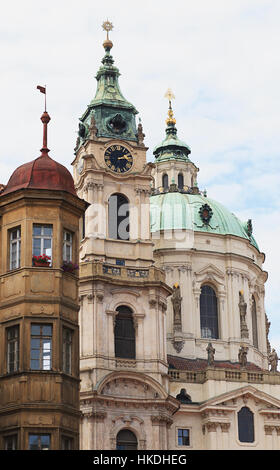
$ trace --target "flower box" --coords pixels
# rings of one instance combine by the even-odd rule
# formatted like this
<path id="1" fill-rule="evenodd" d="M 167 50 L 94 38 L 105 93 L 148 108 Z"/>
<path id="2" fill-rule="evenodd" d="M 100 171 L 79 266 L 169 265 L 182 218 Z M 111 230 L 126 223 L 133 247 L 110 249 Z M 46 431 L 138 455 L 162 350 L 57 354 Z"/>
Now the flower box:
<path id="1" fill-rule="evenodd" d="M 63 263 L 61 267 L 61 270 L 62 268 L 64 272 L 68 272 L 72 273 L 79 268 L 79 266 L 71 261 L 63 261 Z"/>
<path id="2" fill-rule="evenodd" d="M 37 256 L 33 255 L 32 259 L 33 263 L 33 266 L 38 267 L 49 267 L 51 263 L 51 257 L 44 254 Z"/>

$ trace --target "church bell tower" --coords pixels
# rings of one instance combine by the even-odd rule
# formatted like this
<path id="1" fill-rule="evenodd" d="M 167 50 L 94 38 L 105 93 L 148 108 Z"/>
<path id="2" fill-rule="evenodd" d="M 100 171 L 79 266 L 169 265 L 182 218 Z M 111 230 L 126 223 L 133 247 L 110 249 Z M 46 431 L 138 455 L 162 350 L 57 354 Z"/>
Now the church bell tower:
<path id="1" fill-rule="evenodd" d="M 86 212 L 80 250 L 80 358 L 82 423 L 81 428 L 81 449 L 148 448 L 167 449 L 168 428 L 172 423 L 172 416 L 179 404 L 168 393 L 169 382 L 165 339 L 167 298 L 172 292 L 165 282 L 165 274 L 153 264 L 153 246 L 150 236 L 150 221 L 149 200 L 151 188 L 153 164 L 147 162 L 143 131 L 141 122 L 136 126 L 135 117 L 138 110 L 122 96 L 118 80 L 120 74 L 111 55 L 112 43 L 108 37 L 113 25 L 108 20 L 102 25 L 108 36 L 103 43 L 105 54 L 96 77 L 97 83 L 96 93 L 80 120 L 73 164 L 75 185 L 78 194 L 90 204 Z"/>

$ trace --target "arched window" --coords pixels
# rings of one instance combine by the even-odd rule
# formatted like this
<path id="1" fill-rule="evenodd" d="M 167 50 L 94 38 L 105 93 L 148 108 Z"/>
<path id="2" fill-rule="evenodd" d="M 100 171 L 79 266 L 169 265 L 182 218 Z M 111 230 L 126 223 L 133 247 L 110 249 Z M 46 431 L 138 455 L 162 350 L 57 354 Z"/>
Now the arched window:
<path id="1" fill-rule="evenodd" d="M 122 194 L 116 194 L 111 195 L 109 199 L 108 220 L 108 226 L 109 238 L 117 239 L 122 240 L 129 240 L 129 203 L 127 198 Z"/>
<path id="2" fill-rule="evenodd" d="M 179 173 L 178 176 L 178 187 L 179 189 L 183 189 L 184 185 L 184 177 L 182 173 Z"/>
<path id="3" fill-rule="evenodd" d="M 257 323 L 257 319 L 256 302 L 254 296 L 252 296 L 252 311 L 251 309 L 252 315 L 252 330 L 253 344 L 257 349 L 258 347 L 258 334 Z"/>
<path id="4" fill-rule="evenodd" d="M 136 436 L 133 432 L 127 429 L 123 429 L 117 434 L 116 443 L 116 449 L 119 450 L 137 450 L 138 445 Z"/>
<path id="5" fill-rule="evenodd" d="M 240 442 L 254 442 L 254 416 L 250 409 L 247 407 L 242 407 L 238 413 L 238 437 Z"/>
<path id="6" fill-rule="evenodd" d="M 166 174 L 165 173 L 162 177 L 162 185 L 164 189 L 164 190 L 168 190 L 168 175 Z"/>
<path id="7" fill-rule="evenodd" d="M 122 358 L 135 359 L 136 355 L 135 348 L 135 328 L 134 328 L 132 312 L 130 308 L 126 306 L 121 306 L 117 308 L 118 313 L 115 318 L 115 327 L 114 331 L 115 339 L 115 357 Z"/>
<path id="8" fill-rule="evenodd" d="M 218 317 L 217 298 L 214 290 L 211 286 L 207 285 L 203 285 L 201 289 L 200 302 L 200 315 L 201 333 L 201 337 L 206 338 L 218 338 Z"/>

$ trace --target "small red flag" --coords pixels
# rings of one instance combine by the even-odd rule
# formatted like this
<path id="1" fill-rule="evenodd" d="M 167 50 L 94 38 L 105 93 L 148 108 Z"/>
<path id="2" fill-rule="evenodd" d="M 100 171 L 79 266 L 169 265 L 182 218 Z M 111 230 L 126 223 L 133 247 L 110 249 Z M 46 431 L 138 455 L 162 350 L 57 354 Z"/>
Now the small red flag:
<path id="1" fill-rule="evenodd" d="M 45 95 L 46 91 L 46 88 L 41 86 L 37 86 L 37 90 L 38 88 L 42 94 L 43 92 Z"/>

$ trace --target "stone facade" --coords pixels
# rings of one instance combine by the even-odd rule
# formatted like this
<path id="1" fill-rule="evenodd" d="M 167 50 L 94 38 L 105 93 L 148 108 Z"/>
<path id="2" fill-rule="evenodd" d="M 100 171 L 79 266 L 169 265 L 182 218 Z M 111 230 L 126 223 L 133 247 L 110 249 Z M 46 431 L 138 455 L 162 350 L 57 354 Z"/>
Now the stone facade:
<path id="1" fill-rule="evenodd" d="M 28 449 L 30 444 L 30 436 L 47 436 L 48 444 L 53 449 L 63 448 L 63 440 L 76 450 L 79 446 L 79 381 L 78 280 L 77 275 L 65 272 L 61 269 L 62 259 L 63 231 L 67 229 L 73 234 L 73 256 L 77 256 L 79 240 L 79 220 L 84 209 L 84 203 L 70 194 L 45 190 L 21 190 L 0 196 L 0 227 L 1 257 L 0 280 L 0 342 L 1 346 L 0 381 L 0 449 L 10 448 L 9 439 L 19 449 Z M 52 265 L 43 267 L 36 267 L 32 261 L 33 223 L 52 226 Z M 47 356 L 52 364 L 32 366 L 32 355 L 31 338 L 34 324 L 38 328 L 49 327 L 49 338 L 43 340 L 39 332 L 37 341 L 45 341 L 38 348 L 43 355 L 43 347 L 49 347 Z M 10 244 L 11 232 L 16 228 L 20 229 L 21 247 L 19 264 L 13 269 L 10 264 L 12 249 Z M 63 364 L 63 333 L 65 328 L 71 333 L 71 371 L 65 372 Z M 9 349 L 9 332 L 16 328 L 17 336 L 14 340 L 15 348 Z"/>
<path id="2" fill-rule="evenodd" d="M 102 89 L 104 103 L 93 101 L 81 120 L 93 121 L 92 130 L 79 141 L 73 166 L 75 183 L 79 196 L 91 203 L 86 214 L 84 234 L 80 249 L 80 283 L 81 391 L 80 395 L 82 416 L 80 439 L 81 449 L 109 449 L 122 448 L 118 435 L 123 430 L 131 431 L 136 438 L 138 449 L 279 449 L 280 376 L 278 372 L 270 372 L 268 365 L 268 322 L 265 311 L 264 300 L 266 273 L 262 268 L 264 257 L 253 240 L 251 231 L 244 231 L 240 222 L 232 221 L 238 231 L 217 231 L 217 211 L 205 193 L 199 191 L 197 180 L 198 167 L 189 160 L 190 148 L 178 139 L 171 103 L 168 114 L 166 139 L 155 150 L 155 164 L 147 164 L 141 124 L 141 140 L 118 136 L 104 138 L 104 123 L 99 137 L 100 114 L 94 107 L 110 105 L 111 114 L 113 98 Z M 193 220 L 195 229 L 177 228 L 151 230 L 150 209 L 154 197 L 171 193 L 182 194 L 201 195 L 202 209 Z M 128 358 L 116 356 L 116 327 L 118 308 L 123 305 L 130 307 L 132 314 L 136 348 L 135 357 Z M 129 239 L 123 240 L 110 237 L 109 196 L 118 193 L 124 194 L 129 202 Z M 206 336 L 201 330 L 200 305 L 202 287 L 210 286 L 217 300 L 217 337 Z M 114 150 L 125 147 L 133 158 L 133 163 L 128 172 L 121 174 L 106 166 L 105 151 L 113 146 Z M 114 110 L 124 116 L 129 106 L 122 95 L 122 103 L 116 101 Z M 106 58 L 107 69 L 99 69 L 98 84 L 102 75 L 110 74 L 109 57 L 111 42 Z M 246 352 L 242 363 L 239 358 L 240 347 Z M 115 68 L 111 80 L 117 91 Z M 212 357 L 208 356 L 210 340 Z M 245 425 L 242 417 L 247 414 Z M 164 187 L 163 175 L 167 175 Z M 215 223 L 209 223 L 212 216 Z"/>

